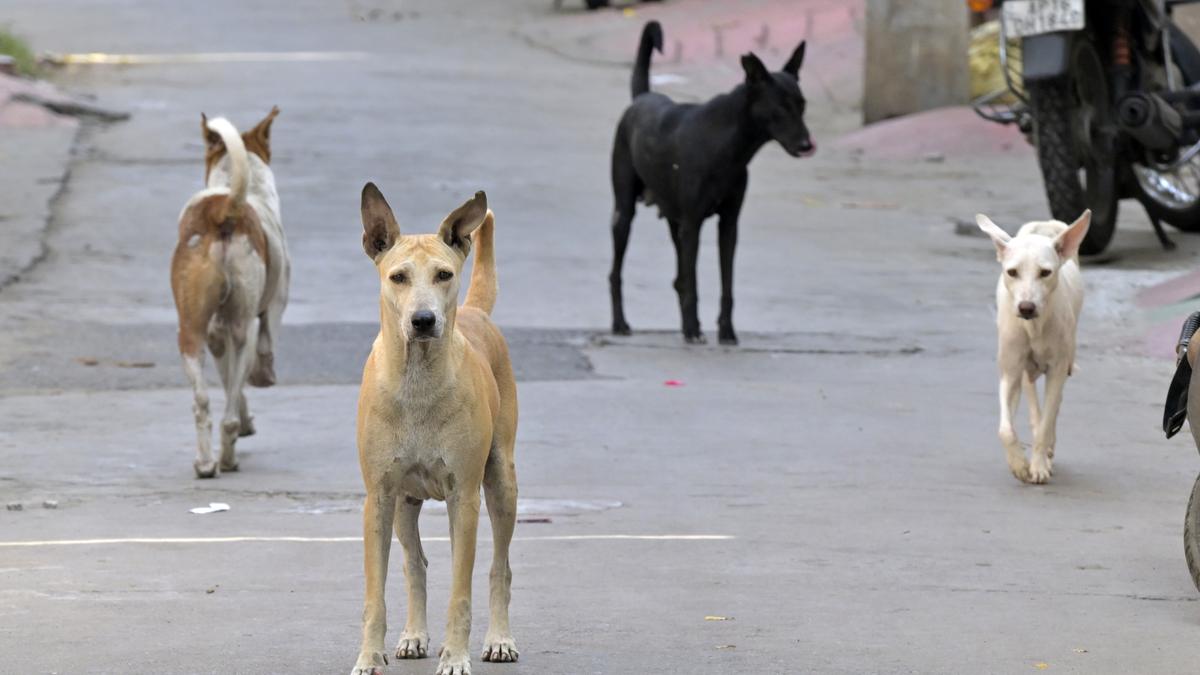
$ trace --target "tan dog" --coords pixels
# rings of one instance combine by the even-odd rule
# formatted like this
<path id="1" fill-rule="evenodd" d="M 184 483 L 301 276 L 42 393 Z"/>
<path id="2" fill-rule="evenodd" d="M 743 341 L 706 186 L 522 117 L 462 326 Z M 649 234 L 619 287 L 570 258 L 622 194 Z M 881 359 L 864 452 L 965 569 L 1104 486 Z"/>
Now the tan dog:
<path id="1" fill-rule="evenodd" d="M 274 385 L 273 351 L 288 294 L 290 266 L 273 175 L 270 169 L 270 127 L 279 110 L 275 108 L 249 132 L 239 135 L 233 125 L 222 117 L 210 121 L 202 114 L 202 130 L 206 143 L 206 188 L 191 197 L 179 219 L 179 240 L 172 259 L 171 283 L 179 319 L 178 342 L 186 373 L 193 388 L 198 447 L 194 466 L 198 477 L 205 478 L 236 469 L 235 438 L 255 433 L 243 390 L 245 383 L 262 387 Z M 216 359 L 226 395 L 226 408 L 221 423 L 221 452 L 219 464 L 212 455 L 208 396 L 202 370 L 206 343 Z"/>
<path id="2" fill-rule="evenodd" d="M 384 591 L 392 527 L 403 548 L 408 592 L 407 621 L 395 653 L 397 658 L 422 658 L 428 655 L 429 637 L 426 620 L 426 562 L 417 528 L 423 499 L 446 500 L 450 520 L 452 572 L 447 628 L 437 675 L 468 675 L 470 671 L 471 584 L 482 486 L 493 530 L 494 550 L 490 579 L 490 622 L 483 651 L 484 661 L 511 662 L 518 658 L 508 618 L 511 581 L 508 553 L 516 518 L 517 489 L 514 460 L 517 408 L 516 388 L 506 342 L 489 318 L 497 292 L 493 246 L 493 217 L 482 191 L 448 215 L 436 235 L 401 235 L 390 207 L 374 184 L 368 182 L 362 193 L 363 246 L 379 271 L 381 329 L 365 365 L 358 406 L 357 435 L 361 468 L 367 494 L 364 506 L 364 544 L 366 587 L 362 646 L 352 675 L 379 675 L 387 661 L 384 646 L 386 627 Z M 478 250 L 464 305 L 457 307 L 460 274 L 473 242 Z"/>

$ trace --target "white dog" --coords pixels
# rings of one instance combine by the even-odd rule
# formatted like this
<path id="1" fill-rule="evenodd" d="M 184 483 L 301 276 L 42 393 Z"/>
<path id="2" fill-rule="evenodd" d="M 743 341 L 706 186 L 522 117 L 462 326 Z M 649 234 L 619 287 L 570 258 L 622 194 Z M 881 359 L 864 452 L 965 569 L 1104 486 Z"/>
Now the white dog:
<path id="1" fill-rule="evenodd" d="M 1078 260 L 1078 249 L 1088 230 L 1091 214 L 1089 209 L 1069 226 L 1059 221 L 1034 221 L 1022 226 L 1015 237 L 1011 237 L 982 214 L 976 216 L 977 224 L 994 242 L 1003 271 L 997 285 L 998 363 L 1000 374 L 1000 414 L 999 437 L 1005 448 L 1008 464 L 1015 477 L 1024 482 L 1043 483 L 1051 476 L 1056 438 L 1056 423 L 1066 379 L 1072 373 L 1076 348 L 1076 328 L 1083 301 L 1083 289 Z M 1030 419 L 1034 434 L 1032 457 L 1027 459 L 1012 422 L 1023 387 L 1030 400 Z M 1044 410 L 1039 407 L 1036 379 L 1046 375 Z"/>

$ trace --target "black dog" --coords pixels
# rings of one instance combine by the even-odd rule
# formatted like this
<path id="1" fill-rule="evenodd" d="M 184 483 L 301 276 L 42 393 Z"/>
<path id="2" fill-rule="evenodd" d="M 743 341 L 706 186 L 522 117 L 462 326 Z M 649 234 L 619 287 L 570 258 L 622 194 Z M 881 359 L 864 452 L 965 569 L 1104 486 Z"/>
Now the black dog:
<path id="1" fill-rule="evenodd" d="M 721 344 L 737 344 L 732 318 L 733 261 L 739 215 L 748 179 L 747 165 L 762 145 L 775 138 L 791 156 L 806 156 L 816 150 L 803 119 L 806 103 L 799 86 L 798 74 L 806 49 L 802 41 L 780 72 L 771 73 L 752 52 L 741 57 L 746 80 L 731 91 L 702 104 L 676 104 L 666 96 L 649 91 L 649 67 L 652 50 L 662 51 L 662 29 L 654 20 L 644 27 L 632 79 L 632 101 L 617 126 L 612 158 L 612 178 L 615 201 L 613 218 L 614 260 L 609 280 L 613 310 L 613 333 L 624 335 L 631 333 L 623 312 L 621 272 L 637 198 L 659 208 L 660 216 L 667 219 L 676 251 L 677 269 L 674 286 L 679 296 L 684 337 L 688 343 L 704 343 L 697 314 L 696 262 L 701 223 L 710 215 L 719 215 L 719 247 L 722 287 L 721 307 L 718 323 Z"/>

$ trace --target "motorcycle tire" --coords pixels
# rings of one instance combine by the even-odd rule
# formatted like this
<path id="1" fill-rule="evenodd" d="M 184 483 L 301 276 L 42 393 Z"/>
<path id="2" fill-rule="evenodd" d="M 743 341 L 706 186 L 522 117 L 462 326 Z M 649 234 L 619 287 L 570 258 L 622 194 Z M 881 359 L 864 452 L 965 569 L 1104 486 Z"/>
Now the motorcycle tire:
<path id="1" fill-rule="evenodd" d="M 1027 88 L 1034 122 L 1033 136 L 1051 213 L 1054 218 L 1070 224 L 1089 207 L 1093 212 L 1091 223 L 1080 249 L 1081 254 L 1092 255 L 1102 252 L 1110 242 L 1115 232 L 1117 209 L 1117 190 L 1093 190 L 1096 194 L 1090 200 L 1081 179 L 1082 162 L 1075 148 L 1073 123 L 1078 101 L 1073 84 L 1069 77 L 1060 77 L 1028 84 Z"/>
<path id="2" fill-rule="evenodd" d="M 1185 557 L 1192 580 L 1198 591 L 1200 591 L 1200 538 L 1200 486 L 1200 476 L 1198 476 L 1191 493 L 1187 508 L 1184 527 L 1184 543 Z"/>

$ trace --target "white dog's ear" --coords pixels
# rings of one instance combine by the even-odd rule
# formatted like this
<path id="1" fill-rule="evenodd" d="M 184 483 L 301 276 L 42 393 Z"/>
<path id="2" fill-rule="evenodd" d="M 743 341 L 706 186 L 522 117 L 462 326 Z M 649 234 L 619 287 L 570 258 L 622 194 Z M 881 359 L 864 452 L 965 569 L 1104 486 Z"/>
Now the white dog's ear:
<path id="1" fill-rule="evenodd" d="M 997 254 L 997 259 L 1002 261 L 1007 248 L 1007 244 L 1011 241 L 1011 236 L 1000 228 L 986 216 L 982 214 L 976 214 L 976 221 L 981 230 L 991 238 L 996 248 Z"/>
<path id="2" fill-rule="evenodd" d="M 1068 229 L 1057 237 L 1055 241 L 1055 248 L 1061 258 L 1075 258 L 1078 254 L 1080 246 L 1087 233 L 1090 224 L 1091 212 L 1089 208 L 1070 225 Z"/>

